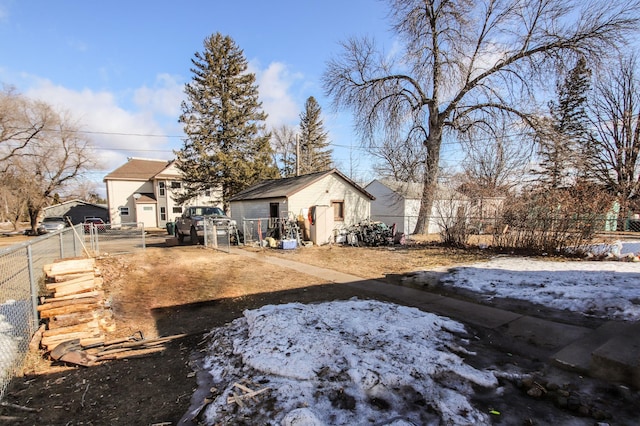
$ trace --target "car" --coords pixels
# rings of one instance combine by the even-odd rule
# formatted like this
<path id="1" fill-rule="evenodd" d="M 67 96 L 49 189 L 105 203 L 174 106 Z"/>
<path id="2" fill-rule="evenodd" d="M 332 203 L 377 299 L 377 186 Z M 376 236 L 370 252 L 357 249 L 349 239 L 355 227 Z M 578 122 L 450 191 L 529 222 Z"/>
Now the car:
<path id="1" fill-rule="evenodd" d="M 83 224 L 85 234 L 91 232 L 92 227 L 95 231 L 100 232 L 104 232 L 106 229 L 106 225 L 102 218 L 97 218 L 93 217 L 95 218 L 86 218 Z"/>
<path id="2" fill-rule="evenodd" d="M 37 228 L 38 234 L 44 234 L 53 232 L 61 230 L 65 228 L 68 224 L 64 217 L 45 217 Z"/>

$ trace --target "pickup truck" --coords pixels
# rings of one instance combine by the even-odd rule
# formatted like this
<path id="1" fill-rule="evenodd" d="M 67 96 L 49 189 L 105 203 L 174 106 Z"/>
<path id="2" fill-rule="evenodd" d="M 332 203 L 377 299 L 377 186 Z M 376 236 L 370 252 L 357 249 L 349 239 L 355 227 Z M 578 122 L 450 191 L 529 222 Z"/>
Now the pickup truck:
<path id="1" fill-rule="evenodd" d="M 190 206 L 185 208 L 184 212 L 180 217 L 176 218 L 175 225 L 175 233 L 180 243 L 183 243 L 185 236 L 189 236 L 191 243 L 196 244 L 204 239 L 204 224 L 205 218 L 213 218 L 214 225 L 221 226 L 234 226 L 237 224 L 232 219 L 225 215 L 224 211 L 218 207 L 204 206 Z"/>

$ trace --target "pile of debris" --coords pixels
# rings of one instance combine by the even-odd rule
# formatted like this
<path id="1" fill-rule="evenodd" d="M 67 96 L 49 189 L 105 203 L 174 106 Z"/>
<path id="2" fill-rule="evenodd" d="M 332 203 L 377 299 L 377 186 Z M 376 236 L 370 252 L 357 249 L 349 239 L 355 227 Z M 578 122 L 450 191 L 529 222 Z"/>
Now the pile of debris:
<path id="1" fill-rule="evenodd" d="M 106 340 L 106 334 L 115 332 L 116 328 L 113 313 L 102 289 L 103 279 L 94 258 L 66 260 L 45 265 L 44 270 L 46 277 L 45 287 L 50 296 L 41 298 L 41 304 L 37 307 L 42 324 L 32 340 L 31 349 L 35 350 L 41 346 L 49 353 L 50 358 L 54 360 L 88 367 L 108 360 L 125 359 L 151 355 L 165 350 L 164 344 L 174 339 L 185 337 L 187 335 L 177 335 L 146 340 L 140 330 L 129 337 Z"/>

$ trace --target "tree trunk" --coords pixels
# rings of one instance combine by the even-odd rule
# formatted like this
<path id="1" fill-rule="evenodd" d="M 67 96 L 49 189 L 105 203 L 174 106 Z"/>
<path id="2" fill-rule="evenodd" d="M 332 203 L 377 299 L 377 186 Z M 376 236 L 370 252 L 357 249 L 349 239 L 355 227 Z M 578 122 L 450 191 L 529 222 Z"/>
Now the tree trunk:
<path id="1" fill-rule="evenodd" d="M 427 153 L 425 174 L 420 207 L 414 234 L 427 234 L 432 209 L 437 189 L 439 170 L 439 163 L 442 133 L 441 129 L 437 129 L 436 132 L 432 131 L 426 141 Z"/>

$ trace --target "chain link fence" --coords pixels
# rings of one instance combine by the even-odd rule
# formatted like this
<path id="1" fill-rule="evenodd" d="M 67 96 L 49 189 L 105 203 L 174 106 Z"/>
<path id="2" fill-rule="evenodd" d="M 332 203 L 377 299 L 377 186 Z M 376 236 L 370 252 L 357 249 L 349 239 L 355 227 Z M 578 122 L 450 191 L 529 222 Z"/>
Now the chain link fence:
<path id="1" fill-rule="evenodd" d="M 36 238 L 31 241 L 0 249 L 0 401 L 2 399 L 10 380 L 19 372 L 29 349 L 29 343 L 38 326 L 37 303 L 38 291 L 44 280 L 43 267 L 59 258 L 83 256 L 82 225 L 78 225 L 74 228 L 67 228 L 58 232 Z"/>
<path id="2" fill-rule="evenodd" d="M 146 243 L 144 223 L 124 223 L 115 225 L 100 223 L 86 223 L 82 225 L 82 232 L 86 235 L 84 239 L 88 249 L 95 254 L 120 254 L 127 253 L 146 248 Z"/>

